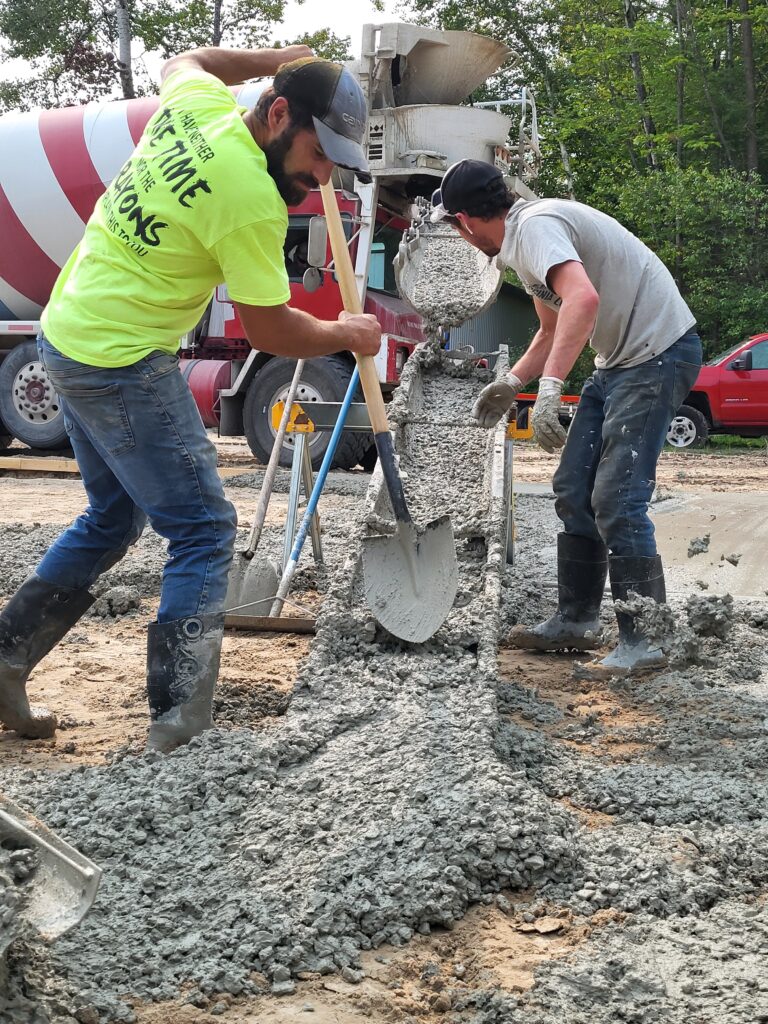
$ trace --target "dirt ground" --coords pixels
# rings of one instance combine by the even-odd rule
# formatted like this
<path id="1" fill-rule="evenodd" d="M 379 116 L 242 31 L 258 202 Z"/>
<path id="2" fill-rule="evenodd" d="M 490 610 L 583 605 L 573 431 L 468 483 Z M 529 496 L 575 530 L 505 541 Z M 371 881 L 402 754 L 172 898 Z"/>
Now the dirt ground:
<path id="1" fill-rule="evenodd" d="M 336 977 L 305 979 L 292 996 L 241 1000 L 224 997 L 204 1008 L 176 1003 L 134 1007 L 139 1024 L 212 1024 L 216 1020 L 239 1024 L 282 1024 L 305 1020 L 323 1024 L 437 1022 L 450 1007 L 440 1000 L 446 984 L 522 991 L 533 985 L 533 972 L 541 962 L 564 955 L 611 915 L 598 913 L 588 924 L 558 907 L 531 908 L 525 894 L 515 893 L 504 900 L 473 908 L 453 931 L 420 935 L 403 948 L 382 948 L 364 956 L 365 981 L 353 986 Z M 55 709 L 62 726 L 54 741 L 22 742 L 13 733 L 0 733 L 0 762 L 56 770 L 65 766 L 103 763 L 122 750 L 142 747 L 147 721 L 144 681 L 145 629 L 156 608 L 145 598 L 138 610 L 117 619 L 84 618 L 69 637 L 34 671 L 29 689 L 34 699 Z M 219 723 L 267 730 L 287 710 L 297 666 L 309 649 L 310 636 L 226 631 L 215 711 Z M 631 763 L 642 749 L 621 741 L 620 732 L 629 725 L 652 724 L 631 702 L 598 683 L 572 680 L 570 658 L 536 656 L 504 648 L 501 658 L 502 677 L 538 691 L 575 721 L 595 720 L 605 727 L 579 749 L 609 762 Z M 727 455 L 706 452 L 664 453 L 658 482 L 672 492 L 768 491 L 768 457 L 758 449 Z M 77 477 L 0 474 L 0 523 L 66 524 L 80 512 L 84 496 Z M 517 446 L 514 472 L 519 483 L 549 482 L 557 461 L 530 444 Z M 219 442 L 221 465 L 252 470 L 252 461 L 242 441 Z M 243 527 L 250 524 L 256 497 L 249 488 L 227 487 Z M 611 817 L 566 803 L 591 828 L 611 827 Z M 277 525 L 286 512 L 286 495 L 274 495 L 268 522 Z M 330 517 L 345 498 L 334 494 L 323 500 L 322 513 Z M 580 743 L 553 737 L 552 743 Z"/>
<path id="2" fill-rule="evenodd" d="M 749 491 L 768 491 L 768 449 L 750 448 L 724 450 L 705 448 L 682 452 L 669 450 L 663 452 L 658 466 L 657 485 L 664 490 L 704 490 L 716 492 Z M 559 454 L 548 455 L 532 442 L 517 444 L 515 451 L 515 476 L 520 482 L 549 483 L 559 461 Z"/>

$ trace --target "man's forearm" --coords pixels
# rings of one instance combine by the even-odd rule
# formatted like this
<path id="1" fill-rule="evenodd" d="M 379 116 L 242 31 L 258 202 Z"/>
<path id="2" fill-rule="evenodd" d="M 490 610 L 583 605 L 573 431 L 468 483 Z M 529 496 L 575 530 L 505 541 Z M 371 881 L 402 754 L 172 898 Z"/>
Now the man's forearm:
<path id="1" fill-rule="evenodd" d="M 304 311 L 291 307 L 285 307 L 285 316 L 278 329 L 271 329 L 255 339 L 249 338 L 252 347 L 262 350 L 274 355 L 292 358 L 310 358 L 334 354 L 347 348 L 347 330 L 342 322 L 319 320 Z"/>
<path id="2" fill-rule="evenodd" d="M 515 375 L 524 384 L 541 376 L 546 362 L 549 357 L 555 338 L 553 333 L 539 329 L 525 352 L 511 369 L 511 373 Z"/>
<path id="3" fill-rule="evenodd" d="M 194 65 L 218 78 L 226 85 L 236 85 L 249 79 L 274 75 L 281 64 L 292 58 L 289 49 L 269 49 L 247 50 L 212 47 L 204 47 L 180 55 L 168 61 L 163 69 L 163 77 L 182 63 Z"/>
<path id="4" fill-rule="evenodd" d="M 564 301 L 560 309 L 552 345 L 544 363 L 541 375 L 565 380 L 588 341 L 594 327 L 596 308 L 591 301 L 573 300 L 569 302 Z"/>

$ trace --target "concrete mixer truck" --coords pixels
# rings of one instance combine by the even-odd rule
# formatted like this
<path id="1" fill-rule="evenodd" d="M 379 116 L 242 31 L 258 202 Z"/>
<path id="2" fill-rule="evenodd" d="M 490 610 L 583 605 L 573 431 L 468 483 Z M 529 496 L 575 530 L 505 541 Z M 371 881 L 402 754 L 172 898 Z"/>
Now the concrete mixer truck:
<path id="1" fill-rule="evenodd" d="M 369 102 L 367 141 L 373 183 L 365 186 L 343 171 L 337 177 L 338 196 L 365 310 L 377 316 L 385 334 L 377 364 L 382 388 L 391 391 L 409 354 L 423 338 L 420 318 L 397 297 L 392 266 L 413 198 L 430 193 L 452 161 L 468 156 L 494 161 L 513 173 L 513 158 L 506 146 L 512 119 L 493 108 L 458 105 L 510 56 L 506 47 L 490 39 L 467 32 L 444 32 L 396 23 L 363 28 L 362 57 L 352 65 Z M 38 318 L 60 269 L 80 239 L 95 203 L 121 168 L 158 105 L 157 97 L 9 115 L 0 118 L 0 446 L 15 438 L 34 448 L 55 449 L 68 445 L 60 404 L 35 351 Z M 254 456 L 266 461 L 273 445 L 272 406 L 287 393 L 293 362 L 253 349 L 222 284 L 195 330 L 180 340 L 181 365 L 204 421 L 225 436 L 245 435 Z M 291 303 L 322 318 L 334 319 L 343 306 L 333 271 L 319 192 L 314 192 L 299 206 L 291 209 L 284 254 L 291 284 Z M 309 361 L 297 397 L 301 403 L 341 401 L 353 368 L 352 356 L 339 355 Z M 348 432 L 340 446 L 336 463 L 344 469 L 365 461 L 373 444 L 369 435 Z M 234 88 L 240 105 L 252 106 L 268 83 L 256 82 Z M 311 437 L 312 462 L 319 464 L 329 438 L 320 432 Z M 288 441 L 283 459 L 291 458 Z"/>

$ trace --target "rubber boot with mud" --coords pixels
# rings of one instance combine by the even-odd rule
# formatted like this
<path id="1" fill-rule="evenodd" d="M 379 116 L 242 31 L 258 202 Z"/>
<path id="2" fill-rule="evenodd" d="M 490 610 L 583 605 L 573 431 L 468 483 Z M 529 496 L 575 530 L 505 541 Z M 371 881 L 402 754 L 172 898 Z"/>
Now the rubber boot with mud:
<path id="1" fill-rule="evenodd" d="M 590 678 L 606 678 L 648 672 L 663 668 L 667 662 L 666 656 L 662 650 L 647 639 L 638 628 L 635 616 L 616 610 L 619 638 L 618 646 L 607 657 L 583 666 L 583 672 Z M 667 600 L 664 573 L 660 555 L 651 557 L 609 556 L 609 569 L 613 601 L 625 601 L 632 591 L 642 597 L 649 597 L 661 605 Z"/>
<path id="2" fill-rule="evenodd" d="M 23 738 L 44 739 L 54 735 L 58 723 L 55 715 L 48 709 L 30 706 L 26 691 L 26 682 L 32 670 L 55 646 L 93 603 L 94 598 L 87 589 L 73 589 L 52 585 L 34 574 L 25 581 L 8 602 L 0 615 L 0 723 Z"/>
<path id="3" fill-rule="evenodd" d="M 558 607 L 554 615 L 545 621 L 531 627 L 518 624 L 511 631 L 509 641 L 514 647 L 543 651 L 590 650 L 600 647 L 601 633 L 599 615 L 607 573 L 607 549 L 603 543 L 589 538 L 561 533 L 557 537 Z"/>
<path id="4" fill-rule="evenodd" d="M 212 700 L 219 669 L 224 617 L 223 612 L 189 617 L 164 623 L 153 623 L 149 625 L 147 655 L 147 686 L 151 720 L 146 749 L 168 753 L 212 726 Z"/>

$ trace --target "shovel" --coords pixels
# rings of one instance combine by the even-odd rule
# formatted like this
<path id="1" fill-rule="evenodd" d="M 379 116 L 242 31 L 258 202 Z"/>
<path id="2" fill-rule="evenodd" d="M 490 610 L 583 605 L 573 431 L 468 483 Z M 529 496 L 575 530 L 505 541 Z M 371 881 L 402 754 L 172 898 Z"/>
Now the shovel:
<path id="1" fill-rule="evenodd" d="M 227 611 L 239 611 L 245 608 L 272 603 L 277 592 L 279 579 L 277 569 L 272 561 L 264 557 L 255 558 L 273 489 L 280 456 L 288 424 L 304 367 L 306 361 L 298 359 L 287 395 L 283 411 L 263 479 L 257 508 L 247 547 L 235 556 L 230 569 L 229 582 L 226 598 Z"/>
<path id="2" fill-rule="evenodd" d="M 38 862 L 24 887 L 24 899 L 19 914 L 48 941 L 57 938 L 79 923 L 93 903 L 102 875 L 101 869 L 5 796 L 0 795 L 0 847 L 6 851 L 33 851 Z"/>
<path id="3" fill-rule="evenodd" d="M 458 587 L 458 572 L 453 532 L 449 516 L 445 515 L 428 523 L 423 530 L 415 528 L 406 503 L 374 360 L 356 355 L 361 380 L 380 464 L 396 520 L 396 533 L 392 536 L 366 537 L 363 541 L 364 590 L 367 603 L 377 620 L 393 635 L 410 642 L 421 643 L 433 635 L 444 621 L 453 605 Z M 333 187 L 328 182 L 321 189 L 335 266 L 345 308 L 349 312 L 360 314 L 363 310 Z"/>
<path id="4" fill-rule="evenodd" d="M 311 528 L 313 519 L 344 428 L 349 409 L 359 384 L 359 370 L 356 368 L 352 375 L 326 450 L 305 510 L 304 515 L 295 537 L 293 547 L 284 569 L 270 612 L 270 618 L 280 616 L 295 573 L 304 543 Z"/>

